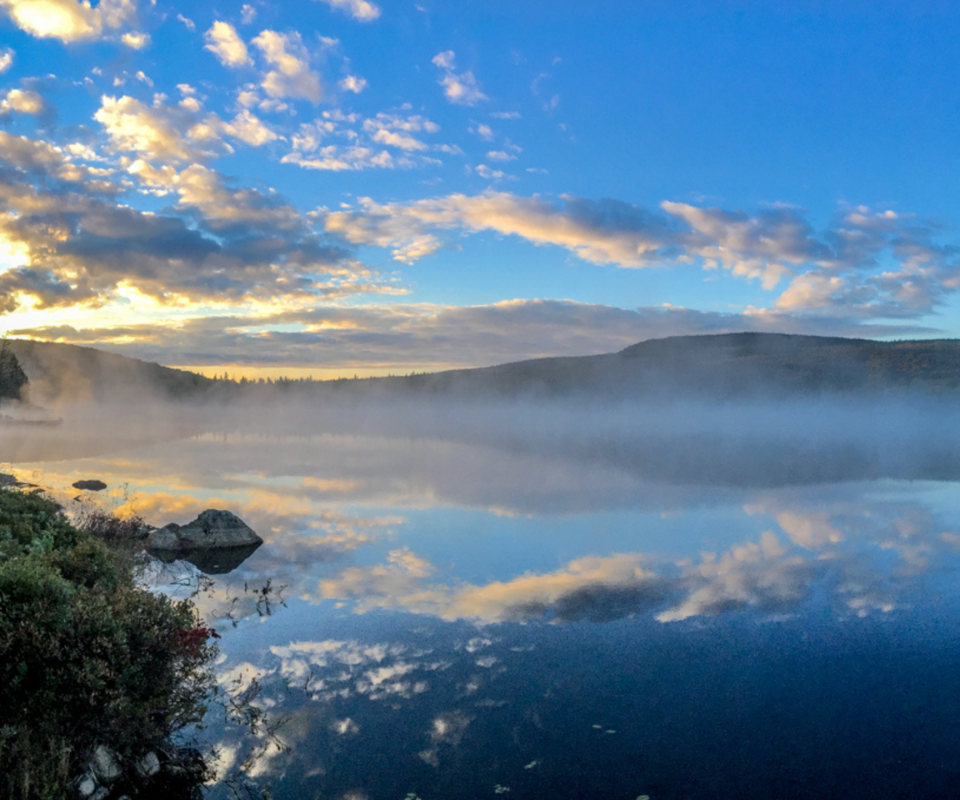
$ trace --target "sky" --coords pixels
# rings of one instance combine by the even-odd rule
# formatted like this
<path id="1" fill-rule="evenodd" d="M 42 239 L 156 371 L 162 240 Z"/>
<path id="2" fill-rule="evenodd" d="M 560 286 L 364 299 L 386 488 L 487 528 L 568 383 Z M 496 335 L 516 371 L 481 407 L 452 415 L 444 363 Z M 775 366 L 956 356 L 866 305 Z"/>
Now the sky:
<path id="1" fill-rule="evenodd" d="M 208 373 L 337 377 L 481 366 L 532 357 L 610 352 L 651 337 L 750 330 L 892 339 L 960 336 L 960 147 L 960 6 L 945 2 L 642 2 L 363 0 L 195 3 L 140 0 L 0 0 L 0 333 L 86 345 Z"/>

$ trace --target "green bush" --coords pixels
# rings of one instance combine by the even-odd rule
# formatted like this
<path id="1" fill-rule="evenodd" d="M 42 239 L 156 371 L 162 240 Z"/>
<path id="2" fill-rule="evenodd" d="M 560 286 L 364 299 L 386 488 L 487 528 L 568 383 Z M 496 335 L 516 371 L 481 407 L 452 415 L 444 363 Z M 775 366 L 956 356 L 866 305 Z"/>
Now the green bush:
<path id="1" fill-rule="evenodd" d="M 135 758 L 165 743 L 176 731 L 201 720 L 214 685 L 209 666 L 216 650 L 209 644 L 212 631 L 202 627 L 191 601 L 173 601 L 137 586 L 131 560 L 105 544 L 95 534 L 72 525 L 53 503 L 39 495 L 0 489 L 0 661 L 0 796 L 28 800 L 64 797 L 70 779 L 80 773 L 94 745 L 105 744 L 125 758 Z"/>

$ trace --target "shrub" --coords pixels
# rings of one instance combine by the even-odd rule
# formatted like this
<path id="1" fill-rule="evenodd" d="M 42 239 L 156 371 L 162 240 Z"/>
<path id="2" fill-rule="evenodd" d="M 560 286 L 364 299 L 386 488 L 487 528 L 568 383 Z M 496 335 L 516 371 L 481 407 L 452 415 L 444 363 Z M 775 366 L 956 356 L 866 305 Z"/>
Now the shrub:
<path id="1" fill-rule="evenodd" d="M 164 745 L 171 735 L 202 718 L 214 685 L 209 666 L 216 650 L 210 643 L 213 630 L 202 627 L 193 604 L 154 594 L 135 584 L 132 561 L 87 531 L 72 525 L 52 502 L 38 495 L 0 489 L 0 681 L 0 796 L 28 800 L 63 799 L 70 779 L 81 772 L 94 746 L 102 743 L 129 760 Z"/>

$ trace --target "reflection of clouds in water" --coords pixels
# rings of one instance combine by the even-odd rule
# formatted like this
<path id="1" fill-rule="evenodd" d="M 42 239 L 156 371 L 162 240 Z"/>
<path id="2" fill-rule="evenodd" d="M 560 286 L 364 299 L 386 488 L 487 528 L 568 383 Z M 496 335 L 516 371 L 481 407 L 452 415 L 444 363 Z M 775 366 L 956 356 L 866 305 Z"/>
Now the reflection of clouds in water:
<path id="1" fill-rule="evenodd" d="M 862 615 L 874 610 L 889 611 L 898 606 L 898 597 L 915 588 L 916 579 L 960 548 L 960 535 L 942 531 L 932 513 L 915 502 L 841 501 L 828 508 L 803 509 L 795 498 L 788 504 L 774 498 L 745 506 L 747 515 L 769 514 L 786 537 L 782 539 L 770 531 L 719 554 L 706 552 L 698 559 L 680 561 L 672 570 L 641 553 L 580 557 L 553 573 L 526 573 L 513 579 L 480 585 L 431 582 L 435 569 L 427 560 L 405 549 L 391 552 L 388 563 L 344 569 L 337 577 L 319 581 L 318 598 L 352 601 L 358 613 L 377 608 L 397 608 L 451 620 L 465 618 L 487 623 L 541 619 L 560 621 L 613 619 L 653 611 L 660 622 L 671 622 L 749 608 L 767 613 L 792 611 L 810 595 L 815 585 L 823 585 L 842 608 Z M 893 565 L 885 554 L 896 556 Z"/>
<path id="2" fill-rule="evenodd" d="M 483 443 L 370 436 L 315 435 L 270 437 L 251 435 L 203 436 L 177 441 L 153 443 L 141 448 L 142 458 L 90 459 L 40 464 L 51 486 L 65 486 L 92 471 L 112 485 L 128 484 L 130 494 L 122 502 L 122 512 L 138 514 L 157 525 L 198 513 L 215 502 L 232 509 L 242 508 L 252 516 L 293 520 L 316 511 L 316 507 L 358 502 L 381 507 L 415 508 L 449 506 L 494 510 L 503 516 L 560 515 L 630 507 L 652 502 L 656 493 L 624 469 L 592 462 L 587 470 L 580 459 L 556 453 L 540 454 L 493 447 Z"/>
<path id="3" fill-rule="evenodd" d="M 790 554 L 771 532 L 764 532 L 758 543 L 746 543 L 736 547 L 718 558 L 713 554 L 705 554 L 700 563 L 688 566 L 680 580 L 682 584 L 692 588 L 688 596 L 677 605 L 656 615 L 661 622 L 679 621 L 696 616 L 713 616 L 723 611 L 752 607 L 766 611 L 788 609 L 804 597 L 817 574 L 817 565 L 799 554 Z"/>
<path id="4" fill-rule="evenodd" d="M 410 674 L 419 671 L 428 671 L 436 665 L 422 661 L 431 651 L 413 649 L 397 644 L 390 645 L 382 644 L 367 645 L 356 641 L 325 640 L 316 642 L 292 642 L 285 646 L 271 646 L 270 652 L 280 660 L 279 672 L 289 685 L 299 687 L 314 700 L 326 701 L 359 695 L 374 700 L 397 698 L 408 699 L 414 695 L 424 693 L 429 687 L 424 675 L 420 680 Z"/>
<path id="5" fill-rule="evenodd" d="M 662 600 L 660 576 L 644 567 L 645 556 L 634 554 L 576 559 L 562 570 L 542 575 L 527 574 L 508 582 L 495 582 L 482 586 L 467 585 L 459 587 L 425 586 L 422 581 L 435 571 L 427 560 L 406 551 L 392 551 L 389 564 L 347 568 L 338 578 L 321 581 L 319 585 L 320 598 L 354 599 L 360 612 L 379 607 L 399 606 L 418 613 L 432 613 L 447 619 L 474 618 L 486 621 L 520 620 L 542 615 L 549 611 L 565 618 L 591 618 L 611 602 L 608 595 L 628 594 L 639 602 L 646 597 L 654 604 Z"/>
<path id="6" fill-rule="evenodd" d="M 436 768 L 440 765 L 439 756 L 442 748 L 453 748 L 459 745 L 467 728 L 474 718 L 459 710 L 455 710 L 438 715 L 434 718 L 428 731 L 432 746 L 418 753 L 419 757 L 426 763 Z"/>

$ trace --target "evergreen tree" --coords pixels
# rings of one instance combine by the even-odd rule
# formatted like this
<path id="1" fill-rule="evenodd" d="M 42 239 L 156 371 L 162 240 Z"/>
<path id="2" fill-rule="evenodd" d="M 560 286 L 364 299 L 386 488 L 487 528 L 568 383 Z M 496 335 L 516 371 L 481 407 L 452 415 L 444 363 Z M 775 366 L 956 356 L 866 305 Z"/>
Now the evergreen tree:
<path id="1" fill-rule="evenodd" d="M 5 338 L 0 344 L 0 401 L 7 399 L 21 400 L 21 391 L 28 382 L 28 378 L 8 342 Z"/>

